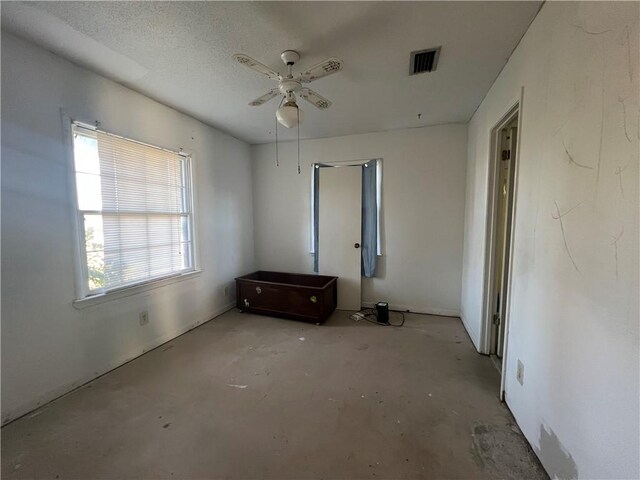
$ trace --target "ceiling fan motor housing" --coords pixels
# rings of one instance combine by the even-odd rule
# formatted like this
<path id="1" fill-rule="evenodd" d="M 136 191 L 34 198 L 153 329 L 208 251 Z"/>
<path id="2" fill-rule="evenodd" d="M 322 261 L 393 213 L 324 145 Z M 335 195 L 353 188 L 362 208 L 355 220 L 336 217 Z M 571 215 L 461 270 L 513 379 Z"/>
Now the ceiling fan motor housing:
<path id="1" fill-rule="evenodd" d="M 300 82 L 293 80 L 282 80 L 279 85 L 279 89 L 282 94 L 285 95 L 290 92 L 298 92 L 302 87 Z"/>
<path id="2" fill-rule="evenodd" d="M 281 53 L 281 58 L 285 65 L 289 66 L 290 65 L 294 65 L 300 59 L 300 55 L 296 51 L 290 50 L 285 50 L 285 51 Z"/>

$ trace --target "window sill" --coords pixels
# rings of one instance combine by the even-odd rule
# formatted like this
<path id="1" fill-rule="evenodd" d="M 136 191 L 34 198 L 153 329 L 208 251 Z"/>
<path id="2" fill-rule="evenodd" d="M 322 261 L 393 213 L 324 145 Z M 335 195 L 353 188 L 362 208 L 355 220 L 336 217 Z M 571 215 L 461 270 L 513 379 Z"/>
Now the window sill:
<path id="1" fill-rule="evenodd" d="M 73 307 L 80 310 L 96 305 L 127 297 L 131 296 L 168 285 L 200 276 L 203 270 L 196 270 L 179 275 L 152 281 L 142 284 L 123 288 L 115 291 L 94 295 L 81 299 L 74 300 L 72 303 Z"/>

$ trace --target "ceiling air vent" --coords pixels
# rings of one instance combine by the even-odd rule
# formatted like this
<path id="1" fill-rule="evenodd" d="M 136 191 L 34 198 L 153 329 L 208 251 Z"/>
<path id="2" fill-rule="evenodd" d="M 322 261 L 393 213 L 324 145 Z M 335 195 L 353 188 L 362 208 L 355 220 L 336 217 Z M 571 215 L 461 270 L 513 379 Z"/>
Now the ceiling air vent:
<path id="1" fill-rule="evenodd" d="M 431 72 L 436 70 L 441 47 L 437 47 L 435 48 L 411 52 L 410 67 L 410 75 L 413 75 L 426 72 Z"/>

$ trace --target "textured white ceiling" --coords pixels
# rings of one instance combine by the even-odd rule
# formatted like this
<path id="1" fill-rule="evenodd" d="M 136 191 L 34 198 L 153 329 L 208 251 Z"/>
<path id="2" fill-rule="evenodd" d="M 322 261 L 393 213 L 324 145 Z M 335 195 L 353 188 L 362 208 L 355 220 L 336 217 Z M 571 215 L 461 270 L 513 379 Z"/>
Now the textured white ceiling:
<path id="1" fill-rule="evenodd" d="M 300 68 L 310 66 L 332 55 L 344 60 L 344 71 L 309 85 L 334 103 L 328 111 L 320 111 L 301 100 L 306 116 L 300 130 L 301 138 L 315 138 L 445 123 L 468 121 L 538 11 L 541 2 L 27 2 L 3 2 L 1 27 L 250 143 L 274 141 L 274 115 L 279 99 L 273 100 L 258 108 L 246 105 L 276 83 L 232 61 L 231 54 L 243 52 L 279 71 L 284 71 L 279 55 L 286 48 L 301 52 Z M 437 72 L 409 76 L 409 52 L 442 45 Z M 279 128 L 280 139 L 295 139 L 295 131 Z"/>

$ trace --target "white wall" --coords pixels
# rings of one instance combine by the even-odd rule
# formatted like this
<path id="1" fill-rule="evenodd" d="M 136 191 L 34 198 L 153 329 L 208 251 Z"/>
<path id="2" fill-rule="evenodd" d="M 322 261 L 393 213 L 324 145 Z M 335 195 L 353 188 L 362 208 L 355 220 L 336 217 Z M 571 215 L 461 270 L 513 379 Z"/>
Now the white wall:
<path id="1" fill-rule="evenodd" d="M 482 281 L 490 130 L 518 97 L 524 85 L 519 176 L 517 187 L 511 318 L 506 365 L 506 399 L 517 420 L 552 477 L 571 478 L 640 478 L 639 453 L 638 228 L 638 129 L 639 93 L 638 3 L 599 3 L 547 2 L 469 124 L 462 310 L 464 321 L 477 347 L 481 345 Z M 518 359 L 524 363 L 524 386 L 517 383 L 515 372 Z M 557 220 L 556 202 L 563 217 Z"/>
<path id="2" fill-rule="evenodd" d="M 233 277 L 253 270 L 252 184 L 249 146 L 137 93 L 78 67 L 35 46 L 3 32 L 2 37 L 2 418 L 5 422 L 142 353 L 211 318 L 234 302 L 233 288 L 224 296 L 224 285 L 233 285 Z M 196 221 L 202 272 L 200 276 L 125 298 L 80 310 L 74 309 L 74 238 L 72 226 L 74 212 L 70 209 L 67 180 L 68 159 L 63 138 L 61 107 L 79 120 L 99 121 L 104 129 L 147 142 L 175 149 L 182 147 L 192 152 L 196 171 L 195 182 L 197 209 Z M 138 313 L 148 309 L 150 322 L 145 326 L 139 326 Z"/>
<path id="3" fill-rule="evenodd" d="M 315 162 L 329 162 L 376 158 L 383 158 L 383 217 L 384 255 L 380 258 L 378 277 L 370 279 L 363 278 L 363 303 L 388 300 L 392 307 L 424 312 L 459 315 L 462 254 L 466 149 L 466 125 L 444 125 L 413 129 L 301 141 L 302 175 L 296 174 L 297 148 L 295 143 L 281 143 L 280 148 L 280 167 L 275 167 L 275 145 L 271 144 L 252 146 L 254 191 L 254 226 L 257 263 L 260 269 L 311 273 L 313 268 L 312 257 L 309 252 L 310 192 L 310 165 Z"/>

